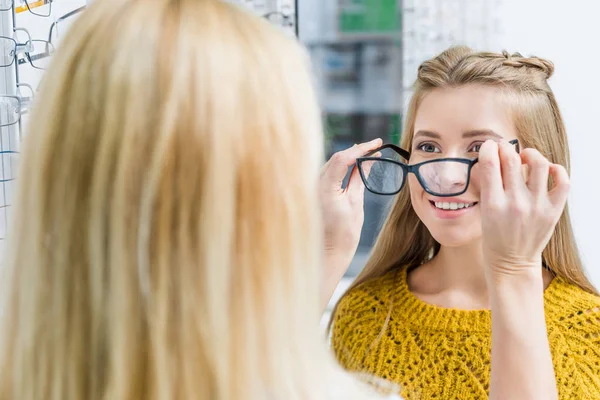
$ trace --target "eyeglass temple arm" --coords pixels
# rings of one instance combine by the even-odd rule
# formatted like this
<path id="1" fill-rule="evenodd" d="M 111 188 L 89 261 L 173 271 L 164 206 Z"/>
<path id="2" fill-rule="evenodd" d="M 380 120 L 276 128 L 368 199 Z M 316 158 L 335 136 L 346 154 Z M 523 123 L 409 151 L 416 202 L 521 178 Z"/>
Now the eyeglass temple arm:
<path id="1" fill-rule="evenodd" d="M 517 153 L 520 153 L 520 143 L 518 139 L 514 139 L 508 142 L 511 144 L 515 146 Z"/>
<path id="2" fill-rule="evenodd" d="M 51 43 L 52 35 L 54 29 L 58 22 L 60 22 L 64 20 L 85 10 L 87 6 L 83 6 L 71 11 L 60 17 L 55 21 L 52 24 L 50 28 L 48 38 L 48 42 Z"/>
<path id="3" fill-rule="evenodd" d="M 366 154 L 365 157 L 371 156 L 371 155 L 375 154 L 380 151 L 388 148 L 393 150 L 406 160 L 410 160 L 410 153 L 407 151 L 393 144 L 386 144 Z"/>

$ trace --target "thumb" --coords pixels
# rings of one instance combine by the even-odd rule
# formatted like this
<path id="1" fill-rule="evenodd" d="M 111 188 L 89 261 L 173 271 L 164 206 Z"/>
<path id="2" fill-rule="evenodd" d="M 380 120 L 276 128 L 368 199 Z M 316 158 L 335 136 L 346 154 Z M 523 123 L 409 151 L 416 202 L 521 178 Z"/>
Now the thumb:
<path id="1" fill-rule="evenodd" d="M 354 164 L 357 158 L 365 155 L 381 146 L 382 142 L 380 138 L 373 141 L 359 144 L 340 152 L 335 153 L 326 164 L 323 171 L 322 176 L 324 180 L 333 184 L 336 186 L 342 182 L 348 171 L 348 168 Z"/>
<path id="2" fill-rule="evenodd" d="M 352 171 L 349 179 L 348 184 L 345 190 L 351 198 L 352 202 L 359 202 L 363 200 L 364 193 L 365 187 L 362 181 L 360 174 L 359 168 L 355 165 Z"/>

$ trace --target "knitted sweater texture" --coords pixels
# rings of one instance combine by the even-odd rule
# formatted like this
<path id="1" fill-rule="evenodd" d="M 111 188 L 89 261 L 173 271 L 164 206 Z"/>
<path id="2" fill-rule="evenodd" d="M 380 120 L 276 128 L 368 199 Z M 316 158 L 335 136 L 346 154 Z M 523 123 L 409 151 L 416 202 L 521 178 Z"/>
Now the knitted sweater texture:
<path id="1" fill-rule="evenodd" d="M 406 271 L 395 271 L 360 285 L 341 300 L 333 322 L 332 345 L 341 364 L 349 370 L 364 372 L 392 381 L 402 386 L 402 396 L 407 400 L 487 399 L 489 392 L 491 348 L 491 312 L 487 310 L 460 310 L 444 308 L 426 303 L 411 293 L 408 287 Z M 560 278 L 555 278 L 544 293 L 548 335 L 556 374 L 560 400 L 600 400 L 600 298 L 584 291 Z"/>

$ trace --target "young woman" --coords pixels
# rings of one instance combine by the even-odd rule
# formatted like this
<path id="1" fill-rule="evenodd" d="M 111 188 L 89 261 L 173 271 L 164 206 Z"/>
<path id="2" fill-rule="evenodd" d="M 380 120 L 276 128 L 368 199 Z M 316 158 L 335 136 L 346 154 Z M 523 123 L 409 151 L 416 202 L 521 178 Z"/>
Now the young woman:
<path id="1" fill-rule="evenodd" d="M 320 117 L 307 68 L 307 60 L 298 45 L 260 19 L 216 0 L 127 0 L 119 3 L 97 0 L 74 25 L 45 78 L 31 127 L 26 137 L 9 254 L 3 269 L 0 329 L 0 400 L 164 400 L 181 399 L 258 400 L 375 399 L 375 394 L 342 370 L 327 350 L 319 326 L 319 286 L 323 248 L 317 182 L 322 153 Z M 322 186 L 331 187 L 343 178 L 348 158 L 353 161 L 381 144 L 377 142 L 360 146 L 336 156 L 323 171 Z M 323 191 L 323 206 L 328 216 L 354 209 L 362 189 L 353 184 L 352 192 L 334 193 Z M 553 377 L 551 363 L 543 355 L 533 364 L 540 368 L 539 380 L 526 380 L 534 386 Z M 545 334 L 532 331 L 526 355 L 544 348 Z M 521 330 L 503 318 L 497 326 L 506 329 L 506 338 L 518 338 Z M 502 300 L 502 288 L 493 312 L 519 311 L 519 307 Z M 500 342 L 497 347 L 504 355 L 524 351 L 513 343 Z M 488 152 L 490 171 L 499 171 L 498 153 Z M 542 315 L 542 306 L 527 298 L 524 303 L 534 308 L 532 315 Z M 527 285 L 528 279 L 520 275 L 507 286 Z M 338 236 L 328 229 L 327 243 L 336 244 Z M 326 262 L 331 267 L 340 261 L 328 252 Z M 498 397 L 503 393 L 501 381 L 491 389 Z M 558 195 L 566 198 L 564 175 Z M 532 399 L 551 399 L 542 391 Z M 510 378 L 510 367 L 499 371 Z"/>
<path id="2" fill-rule="evenodd" d="M 498 280 L 505 282 L 523 265 L 539 280 L 547 325 L 547 331 L 561 399 L 600 399 L 600 297 L 585 275 L 575 242 L 566 208 L 551 231 L 543 232 L 549 221 L 535 218 L 536 213 L 548 215 L 543 193 L 548 192 L 549 163 L 569 167 L 569 154 L 565 129 L 556 101 L 547 81 L 553 72 L 553 65 L 546 60 L 514 54 L 478 53 L 464 47 L 454 47 L 421 65 L 406 119 L 406 127 L 401 146 L 396 158 L 413 168 L 388 163 L 385 168 L 372 160 L 361 163 L 378 169 L 380 182 L 364 178 L 367 188 L 398 195 L 365 268 L 338 304 L 333 319 L 332 343 L 337 357 L 346 368 L 377 375 L 400 384 L 406 399 L 482 399 L 488 396 L 490 385 L 497 377 L 496 352 L 489 349 L 502 337 L 494 328 L 494 289 L 486 277 L 486 260 L 491 256 L 500 261 Z M 468 174 L 469 160 L 483 156 L 482 142 L 489 140 L 504 142 L 518 139 L 522 152 L 522 161 L 530 166 L 522 171 L 529 193 L 517 196 L 505 223 L 512 224 L 512 229 L 496 232 L 497 245 L 484 234 L 489 226 L 490 205 L 485 206 L 486 192 L 481 183 L 482 165 L 476 162 Z M 532 332 L 535 321 L 526 317 L 519 321 L 524 332 Z M 537 368 L 521 371 L 533 380 L 539 372 Z M 527 255 L 521 250 L 535 242 L 540 245 Z M 501 196 L 490 199 L 493 207 L 504 204 Z M 528 362 L 525 354 L 513 360 L 516 364 Z M 509 193 L 516 188 L 504 180 L 504 189 Z M 461 162 L 441 161 L 442 158 L 460 158 Z M 537 151 L 544 157 L 531 162 Z M 505 179 L 510 173 L 503 169 L 502 174 Z"/>

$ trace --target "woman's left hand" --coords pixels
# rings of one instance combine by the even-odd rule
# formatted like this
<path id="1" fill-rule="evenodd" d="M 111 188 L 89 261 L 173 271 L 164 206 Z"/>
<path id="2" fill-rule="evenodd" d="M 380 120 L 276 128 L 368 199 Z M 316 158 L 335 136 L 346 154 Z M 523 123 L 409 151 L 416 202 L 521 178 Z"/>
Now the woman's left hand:
<path id="1" fill-rule="evenodd" d="M 551 163 L 537 150 L 530 148 L 525 149 L 519 154 L 506 142 L 487 141 L 482 145 L 479 155 L 479 162 L 481 170 L 481 194 L 480 199 L 484 253 L 487 265 L 486 272 L 493 278 L 500 278 L 507 275 L 514 275 L 530 270 L 541 271 L 541 256 L 553 233 L 556 225 L 564 209 L 570 186 L 569 176 L 563 166 Z M 522 164 L 527 164 L 529 173 L 528 179 L 523 178 Z M 553 178 L 553 188 L 548 189 L 548 176 Z"/>
<path id="2" fill-rule="evenodd" d="M 551 163 L 535 149 L 525 149 L 520 155 L 506 142 L 496 143 L 488 140 L 480 149 L 481 186 L 480 203 L 483 239 L 484 267 L 490 298 L 492 322 L 492 341 L 490 387 L 489 399 L 532 399 L 558 400 L 558 393 L 545 322 L 542 267 L 542 253 L 547 244 L 564 209 L 570 186 L 568 174 L 562 166 Z M 528 175 L 524 177 L 522 171 L 522 163 L 528 165 Z M 553 178 L 553 187 L 548 189 L 548 176 Z"/>

